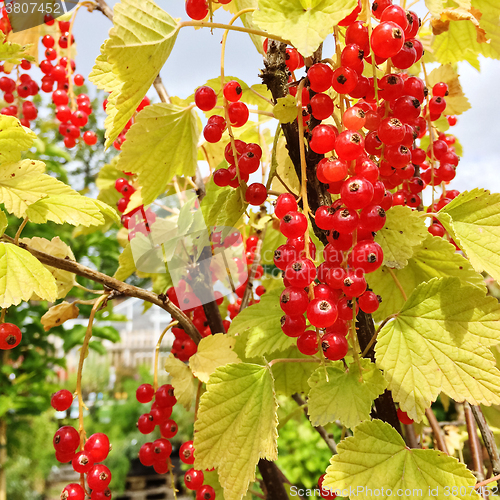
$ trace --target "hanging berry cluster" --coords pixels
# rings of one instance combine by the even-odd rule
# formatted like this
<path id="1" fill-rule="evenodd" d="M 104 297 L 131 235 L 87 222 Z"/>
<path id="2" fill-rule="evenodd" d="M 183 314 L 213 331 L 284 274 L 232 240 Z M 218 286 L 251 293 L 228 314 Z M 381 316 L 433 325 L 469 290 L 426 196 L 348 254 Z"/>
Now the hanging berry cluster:
<path id="1" fill-rule="evenodd" d="M 53 440 L 56 458 L 61 463 L 71 462 L 74 471 L 82 475 L 82 484 L 74 483 L 68 484 L 62 491 L 60 500 L 85 500 L 86 494 L 84 487 L 85 481 L 91 490 L 90 500 L 110 500 L 112 495 L 108 487 L 112 477 L 109 469 L 102 463 L 108 456 L 110 449 L 110 441 L 105 433 L 95 433 L 88 438 L 83 446 L 81 440 L 79 432 L 73 426 L 63 426 L 56 431 Z M 67 390 L 60 390 L 52 396 L 51 403 L 52 407 L 58 411 L 65 411 L 70 408 L 73 400 L 73 394 Z M 77 451 L 80 446 L 80 451 Z"/>
<path id="2" fill-rule="evenodd" d="M 37 108 L 29 98 L 38 95 L 40 89 L 44 92 L 52 95 L 52 101 L 56 108 L 55 113 L 56 119 L 60 122 L 59 131 L 64 139 L 64 143 L 67 148 L 74 148 L 82 134 L 82 129 L 87 125 L 89 116 L 93 111 L 88 95 L 81 93 L 75 99 L 72 90 L 72 84 L 80 88 L 84 83 L 84 77 L 79 74 L 74 74 L 76 67 L 75 61 L 70 59 L 62 54 L 75 43 L 74 36 L 70 33 L 71 23 L 67 21 L 58 21 L 58 34 L 54 36 L 48 34 L 41 37 L 45 58 L 39 62 L 39 68 L 44 75 L 41 80 L 41 86 L 28 74 L 20 71 L 29 71 L 33 66 L 28 60 L 23 60 L 17 68 L 17 77 L 6 76 L 0 77 L 0 88 L 3 92 L 3 100 L 10 105 L 0 109 L 0 114 L 18 117 L 24 127 L 30 127 L 32 121 L 36 119 L 38 115 Z M 91 130 L 85 130 L 82 137 L 84 143 L 91 146 L 97 144 L 97 134 Z M 55 25 L 55 19 L 48 13 L 45 17 L 45 25 L 50 26 Z M 6 72 L 2 65 L 1 72 Z"/>
<path id="3" fill-rule="evenodd" d="M 145 466 L 152 466 L 157 474 L 166 474 L 171 466 L 170 461 L 172 446 L 169 440 L 177 434 L 178 428 L 176 422 L 171 417 L 173 407 L 177 401 L 174 394 L 174 388 L 170 385 L 164 385 L 155 390 L 151 384 L 143 384 L 136 390 L 136 397 L 139 402 L 145 404 L 149 403 L 154 399 L 149 413 L 141 415 L 136 426 L 142 434 L 151 434 L 158 425 L 162 437 L 141 446 L 139 453 L 140 462 Z M 204 475 L 202 471 L 191 468 L 184 474 L 184 481 L 187 488 L 196 491 L 196 500 L 215 500 L 215 490 L 209 485 L 203 485 Z M 185 464 L 192 465 L 194 461 L 194 455 L 193 440 L 183 443 L 179 451 L 180 458 Z"/>

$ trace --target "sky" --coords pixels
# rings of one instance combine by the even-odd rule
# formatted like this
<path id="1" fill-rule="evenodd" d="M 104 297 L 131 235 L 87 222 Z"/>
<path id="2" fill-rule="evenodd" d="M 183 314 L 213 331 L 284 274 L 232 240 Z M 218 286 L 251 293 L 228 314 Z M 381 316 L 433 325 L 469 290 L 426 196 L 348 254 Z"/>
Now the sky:
<path id="1" fill-rule="evenodd" d="M 449 187 L 462 190 L 480 187 L 500 193 L 500 174 L 499 149 L 497 113 L 500 108 L 500 93 L 497 88 L 500 77 L 500 61 L 481 58 L 481 70 L 480 74 L 466 62 L 459 65 L 460 81 L 472 108 L 460 116 L 457 125 L 447 132 L 455 134 L 463 146 L 464 154 L 457 170 L 457 176 Z M 174 49 L 161 72 L 161 76 L 169 94 L 185 98 L 206 81 L 220 75 L 220 43 L 223 31 L 204 29 L 183 28 L 179 34 Z M 87 77 L 100 50 L 100 46 L 107 37 L 111 23 L 101 12 L 88 13 L 83 7 L 78 14 L 74 29 L 78 52 L 77 61 L 77 71 Z M 226 75 L 239 77 L 248 84 L 262 83 L 258 76 L 263 61 L 247 35 L 233 32 L 229 34 L 226 55 Z M 157 0 L 157 4 L 175 18 L 187 20 L 183 0 Z M 227 22 L 231 16 L 220 8 L 216 13 L 216 22 Z M 325 55 L 334 51 L 331 36 L 323 48 Z M 107 0 L 111 7 L 116 0 Z M 148 95 L 156 97 L 153 89 Z"/>

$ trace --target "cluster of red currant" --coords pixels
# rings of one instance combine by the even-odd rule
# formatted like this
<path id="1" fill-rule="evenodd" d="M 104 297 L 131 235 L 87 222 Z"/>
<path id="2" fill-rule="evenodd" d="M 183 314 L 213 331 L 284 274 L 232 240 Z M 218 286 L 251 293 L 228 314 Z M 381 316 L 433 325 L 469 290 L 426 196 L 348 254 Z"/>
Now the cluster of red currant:
<path id="1" fill-rule="evenodd" d="M 82 484 L 72 483 L 67 485 L 62 491 L 60 500 L 85 500 L 86 494 L 84 487 L 84 478 L 92 491 L 90 495 L 90 500 L 110 500 L 112 495 L 108 487 L 111 480 L 111 473 L 107 466 L 100 463 L 106 459 L 110 450 L 110 441 L 105 433 L 96 433 L 90 436 L 83 445 L 80 434 L 73 426 L 63 426 L 56 431 L 53 440 L 56 458 L 60 463 L 71 463 L 75 472 L 82 474 Z M 73 400 L 73 394 L 67 390 L 60 390 L 51 397 L 51 406 L 58 411 L 65 411 L 70 408 Z M 80 446 L 80 452 L 76 451 Z"/>
<path id="2" fill-rule="evenodd" d="M 158 426 L 162 437 L 142 445 L 139 452 L 139 458 L 141 463 L 146 466 L 152 466 L 158 474 L 164 474 L 169 471 L 172 446 L 169 440 L 177 434 L 178 427 L 175 421 L 170 418 L 173 407 L 177 401 L 174 394 L 174 388 L 170 385 L 164 385 L 158 388 L 156 392 L 151 384 L 143 384 L 136 390 L 136 398 L 140 403 L 147 404 L 154 400 L 149 413 L 141 415 L 137 424 L 139 431 L 143 434 L 149 434 Z M 204 476 L 202 471 L 191 468 L 185 473 L 184 480 L 186 487 L 191 490 L 196 490 L 196 500 L 214 500 L 215 493 L 212 487 L 208 485 L 203 486 Z M 188 465 L 194 464 L 194 454 L 193 441 L 188 441 L 181 446 L 179 453 L 181 460 Z"/>
<path id="3" fill-rule="evenodd" d="M 74 37 L 69 35 L 70 21 L 58 21 L 59 32 L 57 40 L 51 35 L 44 35 L 41 40 L 45 50 L 45 57 L 38 66 L 44 75 L 41 81 L 41 90 L 46 93 L 52 93 L 52 101 L 56 107 L 55 116 L 60 123 L 59 131 L 64 138 L 65 147 L 71 148 L 75 146 L 81 135 L 81 130 L 88 122 L 88 116 L 93 112 L 89 97 L 85 94 L 79 94 L 74 102 L 69 105 L 68 91 L 71 77 L 75 86 L 82 86 L 85 78 L 79 74 L 74 74 L 76 67 L 75 62 L 64 56 L 57 61 L 60 51 L 66 49 L 74 43 Z M 17 116 L 25 127 L 30 127 L 30 122 L 36 119 L 38 115 L 36 107 L 28 98 L 35 96 L 39 93 L 40 88 L 36 81 L 27 73 L 20 73 L 16 79 L 6 76 L 0 77 L 0 89 L 4 92 L 3 99 L 10 105 L 2 109 L 0 113 L 6 115 Z M 83 133 L 83 141 L 88 145 L 95 145 L 97 141 L 97 136 L 94 131 L 88 130 Z M 29 71 L 32 66 L 29 61 L 23 60 L 19 66 L 20 70 Z M 56 23 L 51 15 L 45 15 L 45 24 L 51 26 Z M 18 104 L 22 101 L 21 107 L 14 103 L 17 98 Z"/>
<path id="4" fill-rule="evenodd" d="M 22 339 L 22 334 L 20 329 L 15 325 L 11 323 L 0 323 L 0 350 L 9 350 L 14 348 L 18 346 Z"/>
<path id="5" fill-rule="evenodd" d="M 248 144 L 237 139 L 234 144 L 237 155 L 235 160 L 232 142 L 228 142 L 224 150 L 225 159 L 229 164 L 229 168 L 220 168 L 214 172 L 214 180 L 215 184 L 222 187 L 229 186 L 236 188 L 240 185 L 240 180 L 247 183 L 250 175 L 258 170 L 262 154 L 262 149 L 258 144 L 252 143 Z M 227 102 L 227 114 L 232 127 L 241 127 L 248 121 L 249 111 L 245 103 L 241 102 L 242 89 L 239 83 L 233 80 L 224 85 L 223 92 L 224 97 Z M 210 143 L 216 143 L 220 141 L 227 124 L 225 118 L 218 115 L 214 115 L 209 118 L 203 132 L 205 140 Z M 211 87 L 203 86 L 197 89 L 195 93 L 195 104 L 203 111 L 211 111 L 217 103 L 217 95 Z M 267 188 L 262 183 L 252 183 L 247 189 L 245 194 L 246 200 L 249 204 L 257 206 L 265 202 L 267 195 Z"/>
<path id="6" fill-rule="evenodd" d="M 378 230 L 385 220 L 385 211 L 378 205 L 369 206 L 373 196 L 373 186 L 363 177 L 353 177 L 346 182 L 346 196 L 335 202 L 333 206 L 318 209 L 316 220 L 323 218 L 333 221 L 328 236 L 328 242 L 323 251 L 325 261 L 317 269 L 314 263 L 315 249 L 311 241 L 309 245 L 310 259 L 305 254 L 305 234 L 307 230 L 307 220 L 304 214 L 297 211 L 297 203 L 293 195 L 283 194 L 278 197 L 275 208 L 275 214 L 280 220 L 280 230 L 288 240 L 275 251 L 274 264 L 282 270 L 285 287 L 280 299 L 280 304 L 285 316 L 281 318 L 282 330 L 286 335 L 297 338 L 298 349 L 304 354 L 312 355 L 318 353 L 318 336 L 315 330 L 306 330 L 305 312 L 312 327 L 325 330 L 321 338 L 321 346 L 327 359 L 340 360 L 347 354 L 348 346 L 346 336 L 353 318 L 353 307 L 360 308 L 369 314 L 378 308 L 379 298 L 368 289 L 364 274 L 375 271 L 383 262 L 382 248 L 374 241 L 370 229 L 376 222 Z M 371 227 L 357 230 L 360 219 L 369 221 Z M 316 279 L 320 282 L 309 293 L 305 291 Z M 368 207 L 368 211 L 360 216 L 356 209 Z"/>
<path id="7" fill-rule="evenodd" d="M 185 5 L 185 9 L 187 14 L 191 19 L 196 20 L 203 20 L 208 16 L 209 10 L 208 0 L 186 0 Z M 217 3 L 222 5 L 229 4 L 231 0 L 213 0 L 213 3 Z"/>

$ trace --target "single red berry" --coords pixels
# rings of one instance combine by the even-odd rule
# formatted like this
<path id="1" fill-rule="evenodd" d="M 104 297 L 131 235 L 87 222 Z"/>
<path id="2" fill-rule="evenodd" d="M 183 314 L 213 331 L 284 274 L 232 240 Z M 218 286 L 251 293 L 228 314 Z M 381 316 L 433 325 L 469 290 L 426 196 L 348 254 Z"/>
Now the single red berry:
<path id="1" fill-rule="evenodd" d="M 295 211 L 291 211 L 286 214 L 282 219 L 280 223 L 280 230 L 283 235 L 288 238 L 296 238 L 304 235 L 307 230 L 308 223 L 305 215 L 299 212 Z"/>
<path id="2" fill-rule="evenodd" d="M 174 395 L 174 390 L 173 386 L 169 384 L 165 384 L 158 388 L 155 395 L 155 401 L 159 408 L 172 407 L 176 404 L 177 400 Z"/>
<path id="3" fill-rule="evenodd" d="M 249 115 L 249 111 L 247 105 L 244 103 L 239 101 L 235 102 L 229 104 L 228 109 L 228 117 L 230 122 L 233 127 L 240 127 L 244 125 L 248 121 Z"/>
<path id="4" fill-rule="evenodd" d="M 214 500 L 216 496 L 215 491 L 210 485 L 204 485 L 199 489 L 197 490 L 196 495 L 196 500 Z"/>
<path id="5" fill-rule="evenodd" d="M 414 421 L 409 417 L 408 417 L 407 413 L 398 408 L 397 413 L 398 418 L 402 424 L 409 425 L 413 423 Z"/>
<path id="6" fill-rule="evenodd" d="M 78 431 L 74 428 L 70 426 L 64 426 L 59 429 L 56 432 L 53 439 L 53 444 L 56 451 L 57 452 L 64 454 L 74 453 L 80 444 L 80 437 Z"/>
<path id="7" fill-rule="evenodd" d="M 371 37 L 371 47 L 376 56 L 386 59 L 395 56 L 401 49 L 405 41 L 405 37 L 403 29 L 394 22 L 389 21 L 387 22 L 382 22 L 373 29 Z"/>
<path id="8" fill-rule="evenodd" d="M 245 194 L 245 198 L 247 202 L 251 205 L 256 206 L 262 205 L 266 201 L 267 197 L 267 189 L 263 184 L 259 183 L 254 183 L 249 185 Z"/>
<path id="9" fill-rule="evenodd" d="M 320 496 L 324 499 L 328 499 L 332 500 L 336 498 L 337 495 L 330 489 L 325 487 L 323 487 L 324 477 L 325 479 L 326 474 L 322 474 L 318 480 L 318 486 L 320 490 Z"/>
<path id="10" fill-rule="evenodd" d="M 108 487 L 105 490 L 101 491 L 92 491 L 90 498 L 90 500 L 109 500 L 112 498 L 112 494 Z"/>
<path id="11" fill-rule="evenodd" d="M 315 355 L 318 351 L 318 342 L 317 335 L 316 331 L 312 330 L 307 330 L 297 338 L 297 347 L 299 351 L 303 354 L 308 355 Z"/>
<path id="12" fill-rule="evenodd" d="M 154 451 L 153 449 L 154 454 L 154 458 L 155 462 L 160 462 L 166 460 L 170 455 L 172 451 L 172 446 L 169 440 L 164 438 L 159 438 L 161 439 L 156 439 L 153 443 Z"/>
<path id="13" fill-rule="evenodd" d="M 308 306 L 309 300 L 307 293 L 301 288 L 290 286 L 289 285 L 282 293 L 280 297 L 280 306 L 284 313 L 290 316 L 299 316 L 303 315 L 306 311 Z"/>
<path id="14" fill-rule="evenodd" d="M 290 337 L 297 337 L 301 335 L 305 331 L 306 325 L 306 321 L 304 315 L 292 316 L 286 315 L 281 317 L 281 327 L 284 334 Z"/>
<path id="15" fill-rule="evenodd" d="M 225 84 L 223 91 L 224 97 L 230 102 L 236 102 L 240 100 L 242 95 L 242 89 L 239 82 L 233 80 Z"/>
<path id="16" fill-rule="evenodd" d="M 53 394 L 51 400 L 51 405 L 55 410 L 60 411 L 65 411 L 70 408 L 73 400 L 73 395 L 69 390 L 63 389 Z"/>
<path id="17" fill-rule="evenodd" d="M 310 100 L 310 104 L 313 116 L 318 120 L 322 120 L 326 119 L 332 115 L 334 110 L 334 105 L 332 99 L 327 94 L 321 93 L 316 93 Z"/>
<path id="18" fill-rule="evenodd" d="M 92 454 L 93 458 L 96 463 L 101 462 L 106 459 L 108 455 L 110 450 L 110 446 L 109 439 L 106 434 L 102 433 L 95 433 L 89 437 L 84 446 L 84 450 Z"/>
<path id="19" fill-rule="evenodd" d="M 203 111 L 209 111 L 214 108 L 217 102 L 217 97 L 214 90 L 210 87 L 206 86 L 202 86 L 197 89 L 195 93 L 195 103 L 197 107 Z"/>
<path id="20" fill-rule="evenodd" d="M 64 488 L 61 493 L 60 498 L 62 500 L 85 500 L 85 492 L 81 485 L 76 483 L 71 483 Z"/>
<path id="21" fill-rule="evenodd" d="M 338 134 L 337 130 L 334 126 L 322 124 L 317 126 L 313 129 L 309 145 L 314 152 L 318 154 L 324 154 L 330 151 L 332 151 L 335 146 Z"/>
<path id="22" fill-rule="evenodd" d="M 372 314 L 377 310 L 379 306 L 381 301 L 381 297 L 377 295 L 372 291 L 367 290 L 361 295 L 358 300 L 359 306 L 364 313 Z"/>
<path id="23" fill-rule="evenodd" d="M 348 349 L 348 343 L 346 338 L 344 335 L 332 333 L 327 333 L 322 337 L 321 342 L 321 346 L 323 350 L 324 354 L 326 358 L 335 361 L 340 360 L 346 356 Z"/>
<path id="24" fill-rule="evenodd" d="M 350 269 L 347 273 L 342 286 L 342 290 L 346 296 L 350 298 L 354 297 L 358 297 L 364 293 L 366 289 L 367 284 L 362 272 Z"/>
<path id="25" fill-rule="evenodd" d="M 184 482 L 187 488 L 191 490 L 198 490 L 203 484 L 204 479 L 204 475 L 202 471 L 191 468 L 185 474 L 184 478 Z"/>
<path id="26" fill-rule="evenodd" d="M 331 299 L 314 298 L 309 304 L 307 308 L 307 317 L 312 325 L 317 328 L 325 328 L 334 324 L 337 319 L 338 312 L 336 306 Z"/>
<path id="27" fill-rule="evenodd" d="M 111 480 L 111 473 L 109 468 L 102 464 L 94 465 L 88 473 L 86 478 L 88 486 L 93 490 L 100 491 L 104 491 L 108 486 Z"/>
<path id="28" fill-rule="evenodd" d="M 307 74 L 310 83 L 310 87 L 315 93 L 324 92 L 330 88 L 332 84 L 333 70 L 327 64 L 321 63 L 317 63 L 310 67 Z"/>
<path id="29" fill-rule="evenodd" d="M 290 193 L 285 193 L 279 195 L 276 201 L 275 210 L 275 215 L 281 220 L 288 212 L 297 211 L 297 204 L 295 196 Z"/>
<path id="30" fill-rule="evenodd" d="M 178 428 L 177 423 L 173 420 L 169 419 L 161 424 L 160 427 L 160 432 L 162 436 L 163 437 L 169 439 L 173 437 L 177 434 Z"/>
<path id="31" fill-rule="evenodd" d="M 364 138 L 357 132 L 350 130 L 342 131 L 337 138 L 335 144 L 335 150 L 340 160 L 349 161 L 355 160 L 364 152 Z"/>
<path id="32" fill-rule="evenodd" d="M 85 131 L 83 135 L 83 139 L 86 144 L 90 146 L 95 145 L 97 142 L 97 134 L 93 131 L 87 130 L 89 131 Z"/>
<path id="33" fill-rule="evenodd" d="M 75 472 L 80 473 L 88 473 L 94 464 L 94 460 L 92 454 L 82 451 L 76 454 L 75 454 L 72 460 L 72 465 Z"/>
<path id="34" fill-rule="evenodd" d="M 344 182 L 341 189 L 341 199 L 348 209 L 362 209 L 369 205 L 373 199 L 374 189 L 372 183 L 360 176 L 353 176 Z"/>
<path id="35" fill-rule="evenodd" d="M 154 447 L 153 443 L 149 442 L 142 445 L 139 451 L 139 459 L 141 463 L 145 466 L 152 466 L 155 460 L 154 459 Z"/>
<path id="36" fill-rule="evenodd" d="M 290 262 L 285 269 L 285 277 L 292 286 L 302 288 L 308 286 L 316 278 L 316 268 L 313 261 L 307 258 L 303 258 Z"/>
<path id="37" fill-rule="evenodd" d="M 179 456 L 182 462 L 186 464 L 191 465 L 194 463 L 194 452 L 193 441 L 188 441 L 184 443 L 180 446 L 179 452 Z"/>
<path id="38" fill-rule="evenodd" d="M 136 393 L 136 398 L 138 402 L 143 403 L 143 404 L 148 403 L 152 400 L 155 393 L 153 386 L 150 384 L 142 384 L 137 388 Z"/>
<path id="39" fill-rule="evenodd" d="M 349 257 L 349 265 L 353 266 L 355 269 L 359 269 L 366 273 L 370 273 L 373 272 L 381 266 L 383 261 L 383 253 L 382 249 L 378 243 L 372 241 L 368 241 L 361 241 L 355 245 Z"/>
<path id="40" fill-rule="evenodd" d="M 15 325 L 11 323 L 2 323 L 0 326 L 0 350 L 9 350 L 14 348 L 18 346 L 22 339 L 22 334 L 20 329 Z"/>
<path id="41" fill-rule="evenodd" d="M 189 17 L 194 20 L 202 20 L 208 15 L 209 9 L 207 0 L 186 0 L 185 7 L 186 12 Z"/>

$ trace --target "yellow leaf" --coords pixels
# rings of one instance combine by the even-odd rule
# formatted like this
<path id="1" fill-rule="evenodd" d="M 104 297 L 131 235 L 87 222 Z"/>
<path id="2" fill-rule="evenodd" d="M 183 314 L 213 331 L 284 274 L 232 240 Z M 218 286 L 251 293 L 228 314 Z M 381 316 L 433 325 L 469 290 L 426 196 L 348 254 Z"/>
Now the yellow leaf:
<path id="1" fill-rule="evenodd" d="M 280 137 L 277 147 L 276 158 L 278 165 L 276 171 L 277 176 L 273 180 L 271 185 L 272 189 L 280 193 L 288 192 L 286 189 L 277 177 L 278 175 L 292 192 L 299 193 L 300 191 L 300 184 L 293 164 L 288 154 L 284 137 Z"/>
<path id="2" fill-rule="evenodd" d="M 35 249 L 49 254 L 57 258 L 75 260 L 75 258 L 71 248 L 58 237 L 55 237 L 51 240 L 39 237 L 32 238 L 23 238 L 19 241 Z M 75 274 L 49 266 L 45 265 L 46 269 L 50 272 L 55 279 L 57 287 L 57 299 L 64 298 L 73 287 L 75 283 Z M 36 297 L 32 297 L 32 299 L 36 299 Z"/>
<path id="3" fill-rule="evenodd" d="M 168 358 L 165 363 L 165 368 L 171 378 L 171 383 L 174 388 L 176 398 L 179 403 L 189 412 L 196 393 L 196 387 L 195 380 L 188 366 L 170 353 Z"/>
<path id="4" fill-rule="evenodd" d="M 487 40 L 485 31 L 480 26 L 479 20 L 481 17 L 481 13 L 478 9 L 474 9 L 467 10 L 459 8 L 455 9 L 451 8 L 447 8 L 442 11 L 439 19 L 431 19 L 431 25 L 435 36 L 449 30 L 450 25 L 450 21 L 470 21 L 474 26 L 476 30 L 476 38 L 478 43 L 485 43 Z"/>
<path id="5" fill-rule="evenodd" d="M 198 346 L 197 353 L 190 358 L 189 365 L 195 377 L 204 383 L 208 382 L 209 376 L 219 367 L 231 363 L 239 363 L 240 361 L 236 353 L 233 351 L 235 340 L 231 337 L 222 333 L 220 333 L 203 338 Z"/>
<path id="6" fill-rule="evenodd" d="M 79 310 L 77 306 L 73 303 L 69 303 L 65 301 L 57 305 L 51 307 L 41 318 L 41 322 L 44 327 L 44 331 L 48 331 L 54 327 L 59 326 L 68 320 L 72 319 L 77 318 L 79 314 Z"/>

